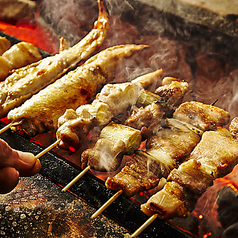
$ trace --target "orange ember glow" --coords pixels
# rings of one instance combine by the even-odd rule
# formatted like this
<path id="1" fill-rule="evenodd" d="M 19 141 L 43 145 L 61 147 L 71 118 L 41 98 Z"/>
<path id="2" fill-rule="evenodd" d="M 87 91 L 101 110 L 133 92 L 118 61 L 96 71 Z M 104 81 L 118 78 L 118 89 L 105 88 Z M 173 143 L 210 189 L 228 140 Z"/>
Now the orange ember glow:
<path id="1" fill-rule="evenodd" d="M 203 234 L 203 238 L 207 238 L 207 237 L 211 236 L 212 233 L 210 232 L 208 233 L 204 235 Z"/>
<path id="2" fill-rule="evenodd" d="M 45 30 L 38 24 L 31 25 L 31 24 L 12 25 L 7 23 L 1 22 L 0 23 L 0 30 L 7 34 L 15 37 L 21 40 L 31 43 L 39 48 L 48 52 L 54 54 L 58 53 L 58 46 L 59 44 L 58 39 L 55 38 L 50 31 Z"/>

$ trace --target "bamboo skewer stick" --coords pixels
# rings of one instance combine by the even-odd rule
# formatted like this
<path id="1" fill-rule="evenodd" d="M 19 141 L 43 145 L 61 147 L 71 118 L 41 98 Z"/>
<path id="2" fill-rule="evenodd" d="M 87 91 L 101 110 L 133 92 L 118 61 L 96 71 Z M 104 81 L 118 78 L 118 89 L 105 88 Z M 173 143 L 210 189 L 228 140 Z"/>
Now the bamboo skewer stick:
<path id="1" fill-rule="evenodd" d="M 88 166 L 79 174 L 69 183 L 60 191 L 65 192 L 74 184 L 85 174 L 89 171 L 87 170 L 90 170 L 90 166 Z"/>
<path id="2" fill-rule="evenodd" d="M 36 156 L 35 155 L 36 159 L 38 159 L 46 153 L 48 152 L 59 144 L 60 140 L 59 138 L 57 141 L 56 141 L 48 147 L 46 148 L 37 155 Z"/>
<path id="3" fill-rule="evenodd" d="M 0 134 L 4 133 L 6 131 L 11 127 L 12 123 L 10 123 L 8 124 L 0 130 Z"/>
<path id="4" fill-rule="evenodd" d="M 140 233 L 146 229 L 158 216 L 158 214 L 153 214 L 149 219 L 134 232 L 131 236 L 131 238 L 137 237 Z"/>
<path id="5" fill-rule="evenodd" d="M 105 203 L 90 217 L 93 219 L 94 219 L 99 215 L 113 202 L 123 193 L 123 190 L 120 190 L 116 193 Z"/>

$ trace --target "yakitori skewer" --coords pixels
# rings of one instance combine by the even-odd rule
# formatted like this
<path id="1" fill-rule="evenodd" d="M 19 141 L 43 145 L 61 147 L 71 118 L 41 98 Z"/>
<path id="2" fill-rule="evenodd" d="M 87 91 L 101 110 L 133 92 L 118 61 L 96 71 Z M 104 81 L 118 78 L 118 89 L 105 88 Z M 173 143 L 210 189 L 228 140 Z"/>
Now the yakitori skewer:
<path id="1" fill-rule="evenodd" d="M 154 214 L 148 219 L 147 220 L 147 221 L 136 230 L 130 237 L 132 238 L 136 237 L 140 234 L 158 217 L 158 214 Z"/>
<path id="2" fill-rule="evenodd" d="M 217 125 L 221 126 L 228 123 L 229 113 L 227 113 L 223 110 L 215 107 L 199 103 L 192 102 L 181 104 L 179 108 L 175 111 L 174 115 L 184 120 L 185 121 L 180 121 L 173 118 L 171 119 L 167 119 L 166 127 L 158 132 L 148 140 L 146 146 L 147 152 L 142 151 L 138 154 L 139 150 L 133 157 L 136 162 L 130 162 L 117 174 L 113 177 L 106 180 L 106 187 L 113 190 L 123 190 L 124 194 L 130 197 L 142 190 L 147 190 L 156 186 L 156 178 L 167 177 L 169 172 L 174 168 L 180 157 L 181 159 L 190 154 L 193 149 L 200 140 L 200 137 L 203 131 L 213 129 L 208 126 L 204 126 L 203 122 L 206 118 L 210 118 L 209 122 L 212 126 Z M 201 114 L 203 116 L 203 120 L 193 121 L 196 127 L 186 121 L 187 111 L 183 109 L 188 107 L 199 119 Z M 152 174 L 146 178 L 144 174 L 148 174 L 148 164 L 151 164 L 151 170 Z M 96 214 L 99 215 L 101 211 L 105 210 L 103 204 L 103 208 L 98 210 Z M 216 117 L 212 118 L 213 113 L 216 112 Z M 129 182 L 130 186 L 128 184 L 129 178 L 134 178 Z M 142 165 L 145 164 L 144 169 L 142 171 Z M 111 203 L 107 202 L 107 208 Z M 202 108 L 205 110 L 201 113 Z M 140 166 L 139 170 L 135 169 Z M 135 186 L 131 186 L 134 182 Z M 203 128 L 199 129 L 198 128 L 203 126 Z M 180 144 L 182 140 L 184 143 Z M 221 120 L 222 117 L 225 120 Z M 166 153 L 166 159 L 164 158 Z"/>
<path id="3" fill-rule="evenodd" d="M 1 134 L 8 130 L 9 128 L 10 130 L 10 128 L 12 124 L 13 123 L 10 123 L 8 124 L 0 130 L 0 134 Z"/>
<path id="4" fill-rule="evenodd" d="M 37 155 L 36 156 L 35 155 L 36 159 L 38 159 L 46 153 L 48 152 L 59 144 L 60 140 L 55 141 L 53 144 L 52 144 L 46 148 L 41 152 Z"/>
<path id="5" fill-rule="evenodd" d="M 103 204 L 104 205 L 100 207 L 91 217 L 93 219 L 94 219 L 99 215 L 110 205 L 123 193 L 123 190 L 120 190 L 116 192 L 107 202 Z"/>
<path id="6" fill-rule="evenodd" d="M 87 166 L 86 168 L 82 170 L 82 172 L 78 174 L 75 178 L 62 189 L 62 192 L 65 192 L 74 184 L 90 170 L 90 166 Z"/>

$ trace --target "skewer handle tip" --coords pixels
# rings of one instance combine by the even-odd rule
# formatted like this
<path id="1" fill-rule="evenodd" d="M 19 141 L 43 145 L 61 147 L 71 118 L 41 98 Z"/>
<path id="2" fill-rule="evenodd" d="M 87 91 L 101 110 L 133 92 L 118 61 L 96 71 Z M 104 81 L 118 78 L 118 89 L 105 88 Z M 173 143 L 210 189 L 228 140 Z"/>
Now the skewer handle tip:
<path id="1" fill-rule="evenodd" d="M 0 134 L 1 134 L 8 130 L 9 128 L 10 130 L 10 126 L 11 128 L 12 123 L 10 123 L 8 124 L 1 129 L 0 130 Z"/>
<path id="2" fill-rule="evenodd" d="M 123 190 L 120 190 L 116 193 L 105 203 L 90 217 L 93 219 L 94 219 L 99 215 L 113 202 L 123 193 Z"/>
<path id="3" fill-rule="evenodd" d="M 59 138 L 57 141 L 56 141 L 48 147 L 39 153 L 39 154 L 35 156 L 36 158 L 37 159 L 38 159 L 46 153 L 48 152 L 59 144 L 60 140 Z"/>
<path id="4" fill-rule="evenodd" d="M 131 238 L 137 237 L 140 233 L 141 235 L 141 232 L 145 230 L 158 216 L 158 214 L 153 214 L 147 221 L 134 232 L 131 236 Z"/>
<path id="5" fill-rule="evenodd" d="M 88 170 L 90 170 L 90 166 L 88 166 L 79 174 L 69 183 L 60 191 L 65 192 L 74 184 L 86 173 L 87 173 Z"/>

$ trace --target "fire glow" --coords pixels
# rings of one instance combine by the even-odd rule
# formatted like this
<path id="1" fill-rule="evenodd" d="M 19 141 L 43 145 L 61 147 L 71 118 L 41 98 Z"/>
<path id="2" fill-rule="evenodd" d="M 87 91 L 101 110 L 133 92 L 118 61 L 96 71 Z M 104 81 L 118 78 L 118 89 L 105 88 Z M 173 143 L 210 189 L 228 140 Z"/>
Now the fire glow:
<path id="1" fill-rule="evenodd" d="M 219 96 L 218 105 L 222 105 L 221 107 L 226 109 L 234 107 L 230 103 L 229 105 L 230 98 L 234 96 L 235 92 L 230 95 L 231 87 L 236 84 L 238 76 L 238 72 L 233 70 L 227 63 L 225 66 L 221 67 L 221 62 L 217 61 L 212 57 L 211 58 L 201 52 L 197 52 L 193 59 L 197 65 L 197 70 L 196 75 L 198 80 L 194 83 L 192 74 L 189 63 L 182 54 L 189 54 L 187 46 L 169 39 L 165 36 L 161 37 L 157 35 L 145 36 L 141 37 L 140 40 L 134 40 L 138 37 L 137 33 L 134 29 L 135 36 L 131 36 L 131 41 L 138 42 L 149 41 L 154 49 L 148 53 L 147 57 L 141 65 L 145 67 L 140 68 L 129 64 L 126 68 L 126 73 L 129 78 L 133 77 L 133 75 L 149 69 L 156 68 L 160 65 L 164 69 L 165 75 L 171 76 L 173 73 L 175 77 L 178 77 L 184 79 L 191 85 L 191 90 L 187 97 L 187 99 L 196 98 L 197 100 L 202 99 L 207 102 L 213 101 Z M 36 46 L 53 54 L 58 53 L 58 40 L 53 36 L 49 38 L 54 40 L 49 41 L 48 33 L 39 25 L 21 25 L 17 26 L 1 22 L 0 25 L 0 30 L 1 30 L 8 34 L 16 37 L 22 40 L 33 43 Z M 104 181 L 108 174 L 93 172 L 95 176 L 96 176 Z M 229 180 L 223 179 L 219 180 L 223 182 L 237 191 L 234 185 Z M 142 192 L 138 195 L 145 196 L 147 200 L 152 193 L 147 192 Z M 207 82 L 211 82 L 206 91 L 201 90 Z M 211 236 L 211 231 L 202 236 L 205 237 Z M 205 216 L 199 213 L 199 218 L 201 221 Z M 70 161 L 76 161 L 69 156 L 66 156 Z M 126 24 L 127 23 L 122 23 L 121 31 Z M 142 142 L 140 149 L 144 149 L 144 145 Z M 219 68 L 219 72 L 215 71 L 214 68 Z M 125 41 L 122 37 L 119 41 Z M 197 89 L 193 88 L 197 83 Z M 152 51 L 154 50 L 160 52 L 158 53 Z M 214 84 L 219 87 L 214 88 Z M 222 88 L 222 93 L 218 92 Z M 106 44 L 112 44 L 113 41 Z M 149 62 L 149 65 L 148 65 L 144 62 Z M 233 111 L 236 112 L 236 106 Z M 8 122 L 5 118 L 3 121 Z M 222 79 L 217 81 L 214 79 Z M 161 44 L 162 42 L 162 46 L 158 46 Z M 197 90 L 196 92 L 192 90 Z"/>

